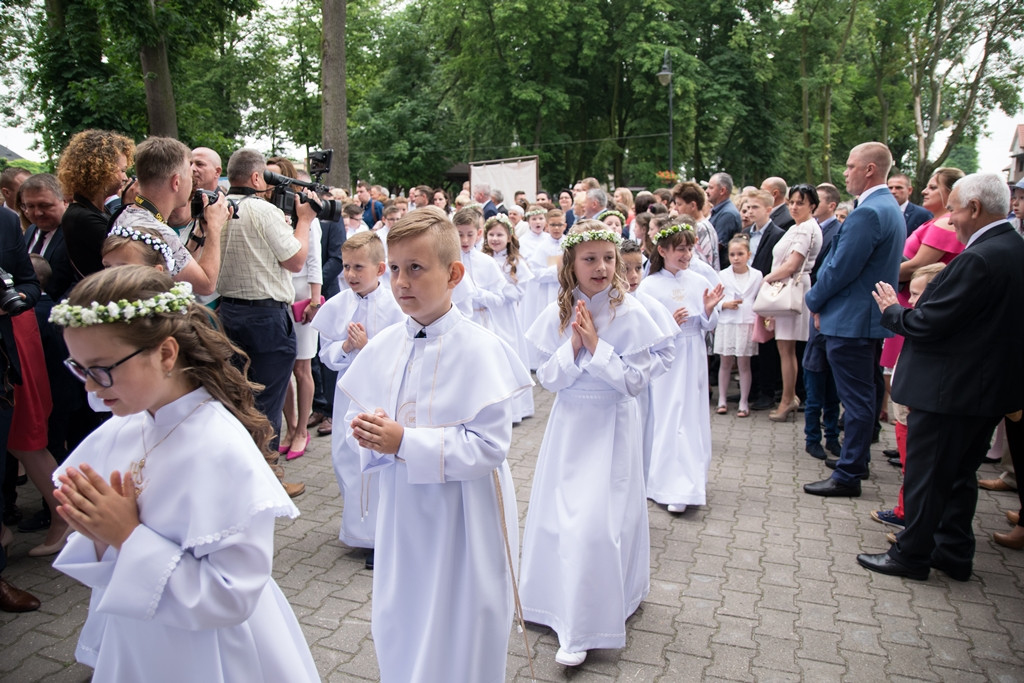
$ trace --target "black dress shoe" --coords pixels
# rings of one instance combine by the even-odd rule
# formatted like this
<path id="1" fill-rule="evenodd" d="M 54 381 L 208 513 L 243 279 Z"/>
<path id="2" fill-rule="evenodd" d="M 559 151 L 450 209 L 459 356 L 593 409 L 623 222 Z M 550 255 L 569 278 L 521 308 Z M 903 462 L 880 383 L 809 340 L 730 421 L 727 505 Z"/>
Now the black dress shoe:
<path id="1" fill-rule="evenodd" d="M 884 449 L 882 452 L 885 457 L 890 458 L 899 458 L 899 451 L 895 449 Z"/>
<path id="2" fill-rule="evenodd" d="M 826 440 L 825 448 L 830 452 L 837 457 L 840 457 L 841 453 L 841 443 L 838 439 Z"/>
<path id="3" fill-rule="evenodd" d="M 909 568 L 890 557 L 888 553 L 880 553 L 878 554 L 859 554 L 856 559 L 860 565 L 874 572 L 893 576 L 904 577 L 914 580 L 922 581 L 928 579 L 929 569 L 917 570 Z"/>
<path id="4" fill-rule="evenodd" d="M 840 459 L 827 459 L 824 464 L 830 469 L 835 470 Z M 870 475 L 870 468 L 871 467 L 867 466 L 864 473 L 858 476 L 859 479 L 864 480 L 868 479 Z"/>
<path id="5" fill-rule="evenodd" d="M 859 497 L 861 494 L 861 486 L 859 482 L 854 485 L 841 484 L 834 479 L 830 478 L 821 481 L 804 485 L 804 491 L 809 494 L 826 497 Z"/>
<path id="6" fill-rule="evenodd" d="M 17 528 L 19 532 L 30 532 L 49 529 L 51 522 L 51 515 L 49 509 L 45 506 L 30 517 L 18 523 Z"/>
<path id="7" fill-rule="evenodd" d="M 936 561 L 931 561 L 931 567 L 944 573 L 956 581 L 965 582 L 969 581 L 973 572 L 970 567 L 960 567 L 942 562 Z"/>
<path id="8" fill-rule="evenodd" d="M 369 570 L 374 570 L 374 549 L 370 549 L 364 563 L 365 568 Z"/>
<path id="9" fill-rule="evenodd" d="M 820 460 L 824 460 L 828 457 L 820 443 L 815 442 L 811 442 L 805 444 L 805 452 L 806 452 L 813 457 Z"/>
<path id="10" fill-rule="evenodd" d="M 750 403 L 750 409 L 759 411 L 771 409 L 775 407 L 775 401 L 769 398 L 759 397 L 759 398 Z"/>
<path id="11" fill-rule="evenodd" d="M 891 465 L 895 467 L 902 467 L 902 463 L 898 457 L 891 457 L 887 458 L 887 462 Z"/>

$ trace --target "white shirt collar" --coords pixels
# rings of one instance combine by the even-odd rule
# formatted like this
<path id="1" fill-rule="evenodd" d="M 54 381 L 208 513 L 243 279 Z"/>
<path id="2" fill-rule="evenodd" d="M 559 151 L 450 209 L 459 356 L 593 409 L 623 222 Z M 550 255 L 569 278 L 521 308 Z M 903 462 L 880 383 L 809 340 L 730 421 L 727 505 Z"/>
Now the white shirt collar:
<path id="1" fill-rule="evenodd" d="M 888 191 L 887 184 L 879 184 L 866 189 L 858 196 L 858 203 L 865 201 L 867 197 L 875 192 L 880 190 L 884 190 Z"/>
<path id="2" fill-rule="evenodd" d="M 984 226 L 974 233 L 968 240 L 965 246 L 965 249 L 969 248 L 980 236 L 992 229 L 1007 222 L 1006 219 L 1000 219 Z"/>

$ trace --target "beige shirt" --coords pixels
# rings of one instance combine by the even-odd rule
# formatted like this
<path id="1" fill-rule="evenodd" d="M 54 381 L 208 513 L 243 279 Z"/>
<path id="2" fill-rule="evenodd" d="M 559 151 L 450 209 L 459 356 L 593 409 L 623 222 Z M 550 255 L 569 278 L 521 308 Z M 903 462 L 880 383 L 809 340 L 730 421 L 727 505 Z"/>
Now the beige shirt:
<path id="1" fill-rule="evenodd" d="M 218 290 L 221 296 L 250 300 L 259 299 L 270 299 L 289 304 L 295 299 L 291 273 L 280 264 L 297 253 L 301 245 L 286 222 L 284 214 L 270 203 L 258 197 L 230 195 L 239 205 L 239 219 L 229 219 L 221 233 L 221 267 L 218 280 Z"/>

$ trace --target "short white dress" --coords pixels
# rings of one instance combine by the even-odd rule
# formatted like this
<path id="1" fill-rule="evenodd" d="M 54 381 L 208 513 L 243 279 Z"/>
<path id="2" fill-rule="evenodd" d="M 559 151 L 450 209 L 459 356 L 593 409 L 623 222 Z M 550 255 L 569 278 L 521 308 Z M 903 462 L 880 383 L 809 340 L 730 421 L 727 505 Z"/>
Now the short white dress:
<path id="1" fill-rule="evenodd" d="M 714 337 L 714 352 L 719 355 L 745 357 L 758 355 L 758 344 L 753 339 L 753 328 L 756 318 L 752 308 L 763 279 L 760 271 L 749 267 L 746 273 L 735 273 L 730 266 L 720 271 L 719 275 L 725 290 L 723 301 L 742 300 L 737 309 L 726 309 L 720 307 L 718 323 Z"/>
<path id="2" fill-rule="evenodd" d="M 812 218 L 804 222 L 792 226 L 776 244 L 772 251 L 773 258 L 772 269 L 779 267 L 792 252 L 799 252 L 805 256 L 801 269 L 792 277 L 802 280 L 805 294 L 810 288 L 810 274 L 822 245 L 822 232 L 816 221 Z M 774 316 L 775 322 L 775 340 L 794 341 L 808 341 L 810 315 L 806 303 L 798 314 Z"/>
<path id="3" fill-rule="evenodd" d="M 292 280 L 295 293 L 295 302 L 311 298 L 311 284 L 322 284 L 321 235 L 319 220 L 314 218 L 311 224 L 309 232 L 309 248 L 307 258 L 302 270 L 292 275 Z M 318 338 L 318 332 L 308 323 L 295 322 L 294 326 L 296 338 L 296 360 L 306 360 L 311 359 L 317 354 Z"/>

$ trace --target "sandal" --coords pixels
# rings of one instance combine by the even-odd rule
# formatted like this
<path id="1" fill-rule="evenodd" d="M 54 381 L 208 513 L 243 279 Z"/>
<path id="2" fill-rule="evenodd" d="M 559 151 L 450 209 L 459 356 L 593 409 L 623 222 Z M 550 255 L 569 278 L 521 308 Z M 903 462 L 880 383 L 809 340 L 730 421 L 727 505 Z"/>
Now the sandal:
<path id="1" fill-rule="evenodd" d="M 727 406 L 719 405 L 716 410 L 716 414 L 722 415 L 727 414 Z"/>
<path id="2" fill-rule="evenodd" d="M 749 417 L 750 413 L 750 411 L 745 409 L 741 409 L 736 412 L 736 417 L 741 418 L 745 418 Z"/>

